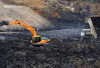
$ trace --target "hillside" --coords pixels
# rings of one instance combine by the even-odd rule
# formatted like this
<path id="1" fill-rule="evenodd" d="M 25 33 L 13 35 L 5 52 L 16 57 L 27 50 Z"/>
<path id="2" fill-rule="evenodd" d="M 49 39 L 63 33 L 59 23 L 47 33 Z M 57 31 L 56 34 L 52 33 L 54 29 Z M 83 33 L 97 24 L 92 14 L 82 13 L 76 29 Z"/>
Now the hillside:
<path id="1" fill-rule="evenodd" d="M 1 0 L 4 1 L 6 3 L 13 5 L 22 5 L 32 7 L 41 8 L 45 8 L 46 7 L 45 4 L 44 0 Z"/>
<path id="2" fill-rule="evenodd" d="M 33 27 L 40 28 L 46 27 L 50 25 L 49 21 L 47 20 L 43 17 L 39 15 L 35 12 L 34 12 L 29 8 L 24 6 L 20 6 L 12 5 L 4 4 L 1 0 L 0 2 L 2 5 L 0 7 L 0 22 L 2 23 L 4 21 L 9 21 L 10 22 L 21 19 L 22 20 L 27 23 Z M 15 25 L 13 26 L 4 26 L 0 27 L 0 30 L 4 30 L 17 29 L 22 29 L 23 27 L 16 25 L 18 26 Z"/>
<path id="3" fill-rule="evenodd" d="M 84 16 L 97 15 L 99 14 L 100 16 L 100 9 L 99 11 L 100 7 L 99 0 L 85 0 L 83 1 L 79 0 L 81 1 L 75 0 L 70 0 L 72 1 L 68 0 L 1 0 L 4 2 L 8 4 L 15 5 L 22 5 L 27 6 L 29 7 L 37 13 L 41 15 L 50 21 L 54 23 L 55 22 L 59 22 L 56 20 L 63 20 L 67 21 L 71 19 L 72 19 L 72 20 L 77 18 L 76 14 L 77 15 L 78 14 Z"/>

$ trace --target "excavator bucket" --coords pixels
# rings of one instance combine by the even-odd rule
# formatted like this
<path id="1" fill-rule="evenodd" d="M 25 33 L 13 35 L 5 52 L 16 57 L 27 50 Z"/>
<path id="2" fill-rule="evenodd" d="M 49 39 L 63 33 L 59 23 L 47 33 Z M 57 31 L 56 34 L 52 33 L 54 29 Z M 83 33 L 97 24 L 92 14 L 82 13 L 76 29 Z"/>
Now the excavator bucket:
<path id="1" fill-rule="evenodd" d="M 9 21 L 1 21 L 0 24 L 0 26 L 7 25 L 9 25 Z"/>

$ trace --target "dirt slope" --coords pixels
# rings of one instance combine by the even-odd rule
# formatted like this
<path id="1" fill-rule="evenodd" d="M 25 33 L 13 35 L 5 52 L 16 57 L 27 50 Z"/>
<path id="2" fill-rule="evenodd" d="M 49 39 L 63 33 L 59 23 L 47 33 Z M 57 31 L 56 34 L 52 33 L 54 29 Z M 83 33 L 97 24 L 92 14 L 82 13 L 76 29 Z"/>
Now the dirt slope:
<path id="1" fill-rule="evenodd" d="M 44 0 L 3 0 L 5 3 L 17 5 L 23 5 L 27 6 L 32 7 L 45 8 L 46 7 L 45 4 Z"/>
<path id="2" fill-rule="evenodd" d="M 50 25 L 49 22 L 50 21 L 48 21 L 44 18 L 31 10 L 30 8 L 23 6 L 21 6 L 9 5 L 2 3 L 2 1 L 0 1 L 1 5 L 0 6 L 0 21 L 11 21 L 9 22 L 20 19 L 26 22 L 30 25 L 34 27 L 38 27 L 39 28 L 45 27 Z M 23 27 L 19 26 L 15 26 L 17 25 L 13 26 L 6 26 L 0 27 L 2 29 L 9 29 L 7 28 L 12 29 L 19 29 Z"/>

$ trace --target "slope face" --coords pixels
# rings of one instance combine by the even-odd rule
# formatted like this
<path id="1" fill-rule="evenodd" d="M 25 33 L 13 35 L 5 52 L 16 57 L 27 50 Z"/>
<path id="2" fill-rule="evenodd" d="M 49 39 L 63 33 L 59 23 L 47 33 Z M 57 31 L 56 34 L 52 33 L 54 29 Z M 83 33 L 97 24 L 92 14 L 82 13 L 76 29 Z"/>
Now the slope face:
<path id="1" fill-rule="evenodd" d="M 25 22 L 33 27 L 36 27 L 41 28 L 46 27 L 50 25 L 49 21 L 48 21 L 44 18 L 31 10 L 30 8 L 23 6 L 21 6 L 9 5 L 2 3 L 0 0 L 1 5 L 0 6 L 0 21 L 11 21 L 9 22 L 13 21 L 21 19 L 21 20 L 25 21 Z M 15 25 L 13 26 L 4 26 L 0 27 L 2 29 L 6 29 L 4 30 L 9 29 L 19 29 L 23 28 L 23 27 L 16 25 L 18 26 Z"/>
<path id="2" fill-rule="evenodd" d="M 72 24 L 75 23 L 75 24 L 80 22 L 83 23 L 84 17 L 89 17 L 87 16 L 94 15 L 92 16 L 96 15 L 100 15 L 100 11 L 99 8 L 100 10 L 99 5 L 100 7 L 99 3 L 88 1 L 76 1 L 60 0 L 1 0 L 4 2 L 8 4 L 19 5 L 24 5 L 29 7 L 34 11 L 50 21 L 55 26 L 53 27 L 58 29 L 62 28 L 66 28 L 69 24 L 69 27 L 71 22 Z"/>
<path id="3" fill-rule="evenodd" d="M 4 2 L 12 5 L 12 4 L 17 5 L 23 5 L 31 7 L 41 8 L 45 8 L 46 6 L 45 7 L 46 2 L 45 4 L 44 0 L 3 0 Z"/>

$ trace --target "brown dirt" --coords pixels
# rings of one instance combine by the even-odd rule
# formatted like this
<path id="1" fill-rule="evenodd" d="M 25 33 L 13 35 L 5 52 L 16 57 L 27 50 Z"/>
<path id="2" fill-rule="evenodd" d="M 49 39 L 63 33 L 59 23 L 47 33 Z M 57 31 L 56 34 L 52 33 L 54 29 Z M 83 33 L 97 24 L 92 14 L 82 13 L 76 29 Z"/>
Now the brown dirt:
<path id="1" fill-rule="evenodd" d="M 43 1 L 45 0 L 2 0 L 6 3 L 16 5 L 23 5 L 36 8 L 46 8 L 45 4 L 46 5 L 47 4 Z"/>
<path id="2" fill-rule="evenodd" d="M 44 28 L 48 26 L 49 26 L 50 22 L 43 17 L 38 14 L 37 13 L 32 11 L 29 7 L 23 6 L 10 5 L 3 3 L 0 1 L 0 2 L 2 5 L 0 7 L 0 23 L 4 22 L 2 21 L 7 21 L 11 22 L 17 20 L 22 20 L 28 24 L 33 27 L 40 28 Z M 16 25 L 12 25 L 14 26 L 4 26 L 0 27 L 1 29 L 5 30 L 12 29 L 16 29 L 14 30 L 18 29 L 17 30 L 23 29 L 23 27 Z"/>

